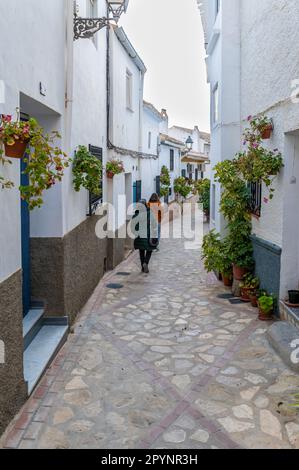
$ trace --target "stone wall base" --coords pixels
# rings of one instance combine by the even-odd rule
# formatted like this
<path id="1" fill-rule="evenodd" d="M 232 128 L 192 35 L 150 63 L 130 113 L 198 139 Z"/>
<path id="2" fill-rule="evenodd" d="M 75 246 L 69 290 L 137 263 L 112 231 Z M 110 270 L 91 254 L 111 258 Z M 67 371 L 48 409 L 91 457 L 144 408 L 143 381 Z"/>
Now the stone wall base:
<path id="1" fill-rule="evenodd" d="M 7 279 L 0 283 L 0 337 L 1 345 L 0 349 L 1 353 L 0 358 L 0 436 L 10 421 L 18 411 L 25 401 L 27 396 L 27 389 L 23 375 L 23 342 L 22 323 L 23 319 L 22 308 L 22 272 L 19 270 Z"/>

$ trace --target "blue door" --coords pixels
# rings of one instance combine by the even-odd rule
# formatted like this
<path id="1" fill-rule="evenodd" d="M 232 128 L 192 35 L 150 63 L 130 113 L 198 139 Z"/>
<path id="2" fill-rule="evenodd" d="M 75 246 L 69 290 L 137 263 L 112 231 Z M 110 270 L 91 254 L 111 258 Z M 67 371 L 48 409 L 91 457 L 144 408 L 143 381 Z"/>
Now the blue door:
<path id="1" fill-rule="evenodd" d="M 137 184 L 135 181 L 133 184 L 133 204 L 136 205 L 137 201 Z"/>
<path id="2" fill-rule="evenodd" d="M 23 282 L 22 286 L 23 304 L 23 317 L 27 314 L 30 308 L 31 293 L 30 272 L 30 218 L 28 206 L 27 202 L 21 200 L 21 241 L 22 263 L 22 272 Z M 26 164 L 22 158 L 21 160 L 21 175 L 20 179 L 21 185 L 29 185 L 29 180 L 28 175 L 24 174 L 24 170 L 26 169 Z"/>

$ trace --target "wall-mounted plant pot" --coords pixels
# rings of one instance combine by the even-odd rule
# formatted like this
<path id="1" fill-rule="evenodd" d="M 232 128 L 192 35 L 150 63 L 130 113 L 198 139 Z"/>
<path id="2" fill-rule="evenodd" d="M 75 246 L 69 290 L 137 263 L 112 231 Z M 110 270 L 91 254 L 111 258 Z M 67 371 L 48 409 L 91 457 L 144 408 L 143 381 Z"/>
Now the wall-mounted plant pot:
<path id="1" fill-rule="evenodd" d="M 267 313 L 268 312 L 264 312 L 259 306 L 259 314 L 258 319 L 261 321 L 272 321 L 273 319 L 273 310 Z"/>
<path id="2" fill-rule="evenodd" d="M 235 280 L 238 281 L 242 281 L 245 275 L 248 274 L 249 270 L 249 269 L 246 268 L 242 268 L 236 265 L 233 265 L 233 275 Z"/>
<path id="3" fill-rule="evenodd" d="M 289 303 L 293 305 L 295 305 L 299 304 L 299 291 L 297 290 L 290 290 L 289 292 L 288 290 L 289 298 Z"/>
<path id="4" fill-rule="evenodd" d="M 15 158 L 19 159 L 23 158 L 25 152 L 28 144 L 28 141 L 19 141 L 21 140 L 17 141 L 12 145 L 10 145 L 4 144 L 5 150 L 5 155 L 10 158 Z"/>
<path id="5" fill-rule="evenodd" d="M 268 126 L 261 132 L 261 136 L 263 140 L 267 140 L 270 139 L 273 131 L 273 126 L 272 124 L 268 124 L 270 125 Z"/>
<path id="6" fill-rule="evenodd" d="M 114 173 L 113 173 L 109 171 L 106 172 L 107 178 L 112 179 L 114 178 Z"/>
<path id="7" fill-rule="evenodd" d="M 228 277 L 223 274 L 222 275 L 222 279 L 225 287 L 231 287 L 233 283 L 233 279 L 230 277 Z"/>

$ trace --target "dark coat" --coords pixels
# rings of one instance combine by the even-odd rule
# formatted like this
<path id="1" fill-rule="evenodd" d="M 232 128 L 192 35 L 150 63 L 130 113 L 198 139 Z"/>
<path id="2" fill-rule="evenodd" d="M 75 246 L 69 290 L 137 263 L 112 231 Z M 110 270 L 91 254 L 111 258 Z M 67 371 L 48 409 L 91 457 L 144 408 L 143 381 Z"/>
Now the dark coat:
<path id="1" fill-rule="evenodd" d="M 139 210 L 136 210 L 135 214 L 132 219 L 133 227 L 134 227 L 132 231 L 136 233 L 136 237 L 134 241 L 134 248 L 137 250 L 141 250 L 152 251 L 156 248 L 150 245 L 151 227 L 155 229 L 156 220 L 149 208 L 148 207 L 145 213 L 139 214 Z M 146 237 L 138 235 L 138 231 L 143 231 L 143 233 L 147 235 Z M 140 221 L 135 226 L 134 220 L 138 217 Z M 139 228 L 141 223 L 143 228 Z"/>

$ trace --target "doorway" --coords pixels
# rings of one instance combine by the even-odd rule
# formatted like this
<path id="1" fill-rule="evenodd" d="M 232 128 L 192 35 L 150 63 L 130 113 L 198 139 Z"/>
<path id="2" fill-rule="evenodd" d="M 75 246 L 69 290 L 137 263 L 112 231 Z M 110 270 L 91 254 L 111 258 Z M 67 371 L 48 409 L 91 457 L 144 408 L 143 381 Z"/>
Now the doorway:
<path id="1" fill-rule="evenodd" d="M 28 205 L 26 201 L 21 200 L 21 250 L 22 272 L 22 287 L 23 309 L 23 317 L 25 317 L 30 310 L 31 296 L 31 283 L 30 246 L 30 215 Z M 27 166 L 23 157 L 20 161 L 20 182 L 21 186 L 25 186 L 29 185 L 29 178 L 25 171 Z M 21 121 L 29 121 L 29 116 L 25 114 L 21 114 Z"/>

